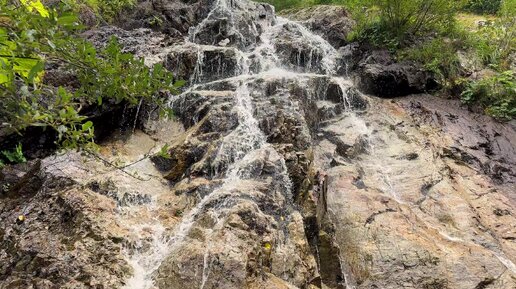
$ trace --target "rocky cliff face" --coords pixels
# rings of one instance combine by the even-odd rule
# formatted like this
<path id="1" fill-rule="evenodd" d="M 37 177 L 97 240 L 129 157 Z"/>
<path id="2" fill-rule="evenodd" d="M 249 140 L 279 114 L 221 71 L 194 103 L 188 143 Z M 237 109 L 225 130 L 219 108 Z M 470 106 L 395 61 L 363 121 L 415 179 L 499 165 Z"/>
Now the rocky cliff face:
<path id="1" fill-rule="evenodd" d="M 110 35 L 116 35 L 127 50 L 145 58 L 148 63 L 160 62 L 189 82 L 183 93 L 170 99 L 177 116 L 173 120 L 157 121 L 146 110 L 140 116 L 141 130 L 119 135 L 104 143 L 99 156 L 65 153 L 4 170 L 0 175 L 2 193 L 0 201 L 0 288 L 399 288 L 445 289 L 514 288 L 516 278 L 515 188 L 516 134 L 510 124 L 498 124 L 482 116 L 467 113 L 456 103 L 423 94 L 391 101 L 361 94 L 347 73 L 374 64 L 370 57 L 355 53 L 352 46 L 340 41 L 352 24 L 343 10 L 319 8 L 295 14 L 294 21 L 275 16 L 271 6 L 242 0 L 141 1 L 133 17 L 120 28 L 104 27 L 84 35 L 101 46 Z M 162 18 L 163 26 L 147 29 L 154 17 Z M 385 90 L 401 87 L 391 81 Z M 371 77 L 371 85 L 386 86 Z"/>

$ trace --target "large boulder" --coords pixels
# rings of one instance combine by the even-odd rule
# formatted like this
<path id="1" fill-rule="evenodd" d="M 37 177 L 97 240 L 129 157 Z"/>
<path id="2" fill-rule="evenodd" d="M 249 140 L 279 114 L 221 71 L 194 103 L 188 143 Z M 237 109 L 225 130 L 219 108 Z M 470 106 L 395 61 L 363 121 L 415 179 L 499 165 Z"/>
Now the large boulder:
<path id="1" fill-rule="evenodd" d="M 397 62 L 389 51 L 381 49 L 376 49 L 364 44 L 352 43 L 339 49 L 337 58 L 338 68 L 337 73 L 348 76 L 353 78 L 358 88 L 364 93 L 387 98 L 407 95 L 421 93 L 437 89 L 439 86 L 433 74 L 424 69 L 421 65 L 413 62 Z"/>
<path id="2" fill-rule="evenodd" d="M 365 93 L 375 95 L 381 97 L 389 97 L 404 96 L 412 94 L 421 93 L 435 89 L 438 85 L 428 72 L 414 64 L 410 63 L 396 63 L 388 65 L 374 64 L 366 64 L 360 67 L 356 78 L 359 89 Z"/>

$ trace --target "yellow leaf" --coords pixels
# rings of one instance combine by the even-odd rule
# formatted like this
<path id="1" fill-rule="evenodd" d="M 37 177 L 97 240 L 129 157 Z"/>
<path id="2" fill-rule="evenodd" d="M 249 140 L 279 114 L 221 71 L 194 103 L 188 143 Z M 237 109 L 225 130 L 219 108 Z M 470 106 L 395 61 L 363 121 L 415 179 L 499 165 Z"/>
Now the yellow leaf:
<path id="1" fill-rule="evenodd" d="M 18 218 L 19 221 L 22 222 L 25 220 L 25 216 L 23 215 L 19 215 Z"/>
<path id="2" fill-rule="evenodd" d="M 41 2 L 40 0 L 21 0 L 22 4 L 30 11 L 36 10 L 42 17 L 48 17 L 50 16 L 48 11 L 45 7 Z"/>
<path id="3" fill-rule="evenodd" d="M 1 71 L 0 72 L 0 85 L 4 85 L 5 83 L 5 85 L 9 84 L 10 83 L 10 79 L 8 74 Z"/>

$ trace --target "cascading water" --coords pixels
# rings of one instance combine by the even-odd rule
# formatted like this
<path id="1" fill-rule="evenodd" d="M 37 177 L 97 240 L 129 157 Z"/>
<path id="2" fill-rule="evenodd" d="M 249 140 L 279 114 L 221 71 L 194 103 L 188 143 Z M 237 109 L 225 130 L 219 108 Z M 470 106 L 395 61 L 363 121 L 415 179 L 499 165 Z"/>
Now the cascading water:
<path id="1" fill-rule="evenodd" d="M 322 72 L 321 77 L 331 76 L 336 71 L 335 50 L 331 45 L 319 36 L 312 33 L 300 24 L 278 17 L 274 23 L 265 27 L 258 43 L 250 49 L 242 50 L 235 48 L 238 59 L 238 69 L 233 77 L 215 81 L 230 81 L 237 87 L 234 96 L 234 109 L 237 113 L 238 126 L 223 139 L 213 164 L 215 172 L 219 172 L 219 168 L 229 164 L 226 172 L 220 171 L 225 175 L 223 184 L 205 197 L 183 217 L 181 222 L 174 230 L 172 237 L 167 238 L 163 228 L 157 220 L 153 228 L 153 239 L 144 246 L 128 253 L 128 260 L 134 269 L 134 276 L 127 281 L 126 289 L 146 289 L 153 288 L 153 274 L 165 257 L 181 246 L 186 239 L 193 224 L 200 213 L 208 211 L 212 218 L 216 219 L 216 224 L 208 234 L 203 268 L 201 288 L 203 288 L 210 277 L 210 257 L 211 239 L 222 226 L 230 200 L 235 197 L 236 192 L 250 176 L 247 171 L 252 168 L 252 162 L 257 155 L 267 153 L 271 159 L 279 159 L 281 164 L 280 174 L 282 181 L 280 194 L 274 198 L 291 199 L 291 185 L 284 160 L 267 142 L 266 137 L 260 129 L 254 112 L 252 92 L 250 90 L 250 82 L 268 75 L 278 78 L 294 79 L 299 75 L 304 75 L 316 72 Z M 222 15 L 229 18 L 229 25 L 235 27 L 234 23 L 231 3 L 227 0 L 217 0 L 206 18 L 195 27 L 191 28 L 186 44 L 196 47 L 198 56 L 191 82 L 197 84 L 184 93 L 180 98 L 199 86 L 208 84 L 202 82 L 205 57 L 203 50 L 209 46 L 197 43 L 199 32 Z M 300 50 L 295 63 L 286 61 L 276 50 L 284 29 L 295 30 L 300 42 L 308 45 L 310 50 L 308 55 L 302 55 Z M 218 200 L 222 200 L 215 208 L 207 209 L 206 205 Z M 343 90 L 343 103 L 348 110 L 351 106 Z M 231 33 L 243 38 L 237 29 L 233 28 Z M 344 81 L 335 76 L 337 82 L 344 88 Z M 219 75 L 225 75 L 223 70 Z M 228 41 L 220 45 L 225 46 Z M 258 30 L 253 24 L 253 29 Z"/>

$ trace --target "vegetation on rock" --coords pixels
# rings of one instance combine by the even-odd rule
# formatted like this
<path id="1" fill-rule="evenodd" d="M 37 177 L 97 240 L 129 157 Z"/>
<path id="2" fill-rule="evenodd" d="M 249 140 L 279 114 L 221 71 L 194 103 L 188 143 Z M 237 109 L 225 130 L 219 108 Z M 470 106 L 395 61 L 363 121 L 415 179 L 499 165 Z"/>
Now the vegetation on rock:
<path id="1" fill-rule="evenodd" d="M 4 167 L 6 163 L 15 164 L 19 163 L 23 163 L 27 161 L 23 153 L 22 147 L 19 143 L 13 150 L 2 150 L 0 156 L 0 169 Z"/>

